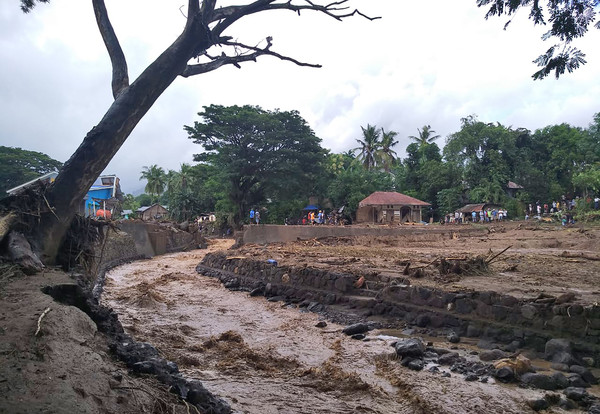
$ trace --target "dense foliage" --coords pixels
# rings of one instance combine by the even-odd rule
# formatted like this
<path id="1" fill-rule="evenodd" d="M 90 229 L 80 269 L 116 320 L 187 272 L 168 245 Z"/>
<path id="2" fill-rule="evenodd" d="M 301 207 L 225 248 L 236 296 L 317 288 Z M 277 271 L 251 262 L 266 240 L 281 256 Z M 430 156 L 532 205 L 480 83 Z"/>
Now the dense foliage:
<path id="1" fill-rule="evenodd" d="M 197 165 L 182 164 L 181 171 L 170 171 L 163 176 L 167 186 L 161 197 L 161 203 L 168 205 L 174 217 L 180 220 L 192 218 L 201 213 L 214 212 L 232 224 L 246 221 L 247 209 L 261 208 L 264 222 L 283 223 L 286 218 L 298 219 L 311 196 L 322 208 L 331 209 L 345 207 L 345 213 L 352 215 L 361 200 L 375 191 L 397 191 L 431 203 L 432 209 L 423 216 L 435 219 L 468 203 L 486 202 L 502 204 L 512 217 L 522 216 L 526 203 L 550 203 L 563 197 L 585 199 L 600 193 L 600 114 L 596 115 L 588 128 L 573 127 L 567 124 L 551 125 L 534 131 L 479 121 L 475 115 L 462 118 L 460 130 L 447 136 L 442 150 L 435 141 L 441 138 L 428 124 L 418 129 L 418 135 L 407 137 L 411 142 L 405 149 L 406 156 L 401 160 L 397 155 L 397 133 L 369 125 L 362 127 L 356 140 L 360 146 L 344 153 L 332 154 L 321 148 L 320 141 L 297 112 L 266 111 L 258 107 L 232 107 L 210 106 L 200 113 L 201 121 L 185 128 L 191 138 L 206 150 L 196 156 Z M 511 195 L 508 191 L 508 181 L 524 187 Z"/>

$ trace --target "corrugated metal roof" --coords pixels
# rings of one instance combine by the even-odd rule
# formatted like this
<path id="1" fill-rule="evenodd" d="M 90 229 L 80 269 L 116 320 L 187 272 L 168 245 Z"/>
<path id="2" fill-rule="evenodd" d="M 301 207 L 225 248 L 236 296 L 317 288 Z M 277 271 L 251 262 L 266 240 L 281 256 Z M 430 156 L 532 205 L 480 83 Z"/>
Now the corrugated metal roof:
<path id="1" fill-rule="evenodd" d="M 400 193 L 394 192 L 374 192 L 369 196 L 364 199 L 359 203 L 359 207 L 367 206 L 372 205 L 406 205 L 425 206 L 429 206 L 430 204 L 412 197 Z"/>
<path id="2" fill-rule="evenodd" d="M 478 204 L 468 204 L 457 210 L 460 212 L 466 213 L 470 213 L 474 211 L 478 212 L 485 209 L 492 208 L 496 208 L 501 206 L 499 204 L 487 203 L 480 203 Z"/>

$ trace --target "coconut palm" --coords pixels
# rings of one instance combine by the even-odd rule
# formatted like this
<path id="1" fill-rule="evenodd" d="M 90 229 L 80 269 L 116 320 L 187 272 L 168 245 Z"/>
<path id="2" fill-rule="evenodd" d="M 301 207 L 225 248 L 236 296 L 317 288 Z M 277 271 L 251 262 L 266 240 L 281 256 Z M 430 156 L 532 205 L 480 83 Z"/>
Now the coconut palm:
<path id="1" fill-rule="evenodd" d="M 419 135 L 417 136 L 409 136 L 409 138 L 413 140 L 419 144 L 419 147 L 432 143 L 436 140 L 442 136 L 436 134 L 436 131 L 432 130 L 430 125 L 425 125 L 422 129 L 418 129 Z"/>
<path id="2" fill-rule="evenodd" d="M 399 142 L 394 139 L 398 134 L 397 132 L 391 130 L 387 132 L 381 127 L 381 147 L 377 153 L 377 157 L 381 164 L 385 172 L 389 172 L 392 166 L 396 163 L 397 159 L 397 154 L 392 148 Z"/>
<path id="3" fill-rule="evenodd" d="M 140 180 L 146 179 L 147 183 L 145 187 L 145 192 L 153 196 L 157 196 L 154 200 L 158 200 L 158 196 L 164 191 L 166 183 L 166 175 L 164 169 L 159 167 L 155 164 L 150 166 L 144 166 L 141 175 Z"/>
<path id="4" fill-rule="evenodd" d="M 376 127 L 368 124 L 366 128 L 362 127 L 363 139 L 355 139 L 361 145 L 353 151 L 360 151 L 358 156 L 366 170 L 370 170 L 374 168 L 376 164 L 377 154 L 381 147 L 380 132 Z"/>

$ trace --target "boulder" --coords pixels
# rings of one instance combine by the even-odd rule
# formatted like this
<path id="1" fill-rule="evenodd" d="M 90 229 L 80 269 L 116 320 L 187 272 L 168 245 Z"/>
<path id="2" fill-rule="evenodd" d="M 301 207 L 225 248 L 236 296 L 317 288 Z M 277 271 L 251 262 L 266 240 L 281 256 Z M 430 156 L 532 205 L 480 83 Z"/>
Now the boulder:
<path id="1" fill-rule="evenodd" d="M 545 353 L 544 358 L 549 361 L 556 363 L 574 365 L 575 359 L 572 354 L 572 346 L 571 342 L 567 339 L 559 338 L 554 338 L 546 342 L 545 347 Z"/>
<path id="2" fill-rule="evenodd" d="M 419 371 L 423 369 L 425 365 L 425 362 L 421 359 L 412 359 L 407 365 L 408 368 L 412 370 Z"/>
<path id="3" fill-rule="evenodd" d="M 456 343 L 460 342 L 460 336 L 454 332 L 450 332 L 447 336 L 447 340 L 451 343 Z"/>
<path id="4" fill-rule="evenodd" d="M 539 398 L 537 399 L 533 399 L 527 400 L 527 405 L 535 411 L 539 411 L 547 409 L 550 406 L 547 400 L 543 398 Z"/>
<path id="5" fill-rule="evenodd" d="M 483 361 L 490 361 L 502 359 L 507 357 L 508 355 L 507 353 L 499 349 L 494 349 L 490 350 L 486 350 L 482 351 L 479 355 L 480 360 Z"/>
<path id="6" fill-rule="evenodd" d="M 563 392 L 564 395 L 568 398 L 575 401 L 580 401 L 587 397 L 588 395 L 587 391 L 583 388 L 577 387 L 567 387 Z"/>
<path id="7" fill-rule="evenodd" d="M 515 374 L 512 368 L 507 366 L 505 366 L 495 370 L 492 375 L 499 381 L 504 383 L 508 383 L 513 381 L 515 378 Z"/>
<path id="8" fill-rule="evenodd" d="M 521 381 L 525 384 L 532 386 L 536 388 L 547 390 L 554 390 L 558 388 L 556 381 L 552 377 L 539 373 L 526 373 L 521 376 Z"/>
<path id="9" fill-rule="evenodd" d="M 438 363 L 442 365 L 451 365 L 458 361 L 460 357 L 458 353 L 454 352 L 450 352 L 442 355 L 438 358 Z"/>
<path id="10" fill-rule="evenodd" d="M 598 383 L 597 378 L 592 374 L 590 370 L 582 366 L 578 365 L 573 365 L 569 368 L 570 372 L 571 372 L 579 374 L 583 380 L 589 383 L 594 385 Z"/>
<path id="11" fill-rule="evenodd" d="M 416 338 L 410 338 L 408 339 L 401 339 L 395 343 L 395 349 L 398 356 L 405 357 L 420 357 L 424 354 L 425 350 L 425 346 L 421 340 Z"/>
<path id="12" fill-rule="evenodd" d="M 554 372 L 551 376 L 555 382 L 557 386 L 558 389 L 563 389 L 569 387 L 570 384 L 568 379 L 565 375 L 560 372 Z"/>
<path id="13" fill-rule="evenodd" d="M 343 333 L 349 336 L 355 335 L 357 334 L 361 334 L 369 331 L 370 329 L 369 325 L 368 325 L 364 323 L 358 323 L 345 327 L 342 331 Z"/>

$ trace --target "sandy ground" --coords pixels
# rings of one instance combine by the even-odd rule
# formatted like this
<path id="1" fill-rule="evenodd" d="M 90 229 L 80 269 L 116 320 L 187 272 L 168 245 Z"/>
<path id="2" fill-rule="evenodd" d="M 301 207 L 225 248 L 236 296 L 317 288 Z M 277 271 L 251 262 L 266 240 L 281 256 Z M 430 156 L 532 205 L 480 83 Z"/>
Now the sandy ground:
<path id="1" fill-rule="evenodd" d="M 445 378 L 438 373 L 414 372 L 402 367 L 393 356 L 392 339 L 380 336 L 381 332 L 371 330 L 368 342 L 354 340 L 340 333 L 343 327 L 330 323 L 324 328 L 317 328 L 318 315 L 267 301 L 264 297 L 251 297 L 245 292 L 229 292 L 215 280 L 198 275 L 194 269 L 206 251 L 195 251 L 164 256 L 122 266 L 108 273 L 103 301 L 117 310 L 126 329 L 139 340 L 151 342 L 169 359 L 174 360 L 189 377 L 200 379 L 209 390 L 227 400 L 238 413 L 357 413 L 519 413 L 530 412 L 525 400 L 542 396 L 543 392 L 490 383 L 467 383 L 460 374 Z M 309 258 L 312 247 L 322 252 L 323 244 L 297 243 L 280 247 L 277 252 L 283 260 L 305 246 L 307 250 L 296 258 Z M 451 251 L 440 245 L 441 251 L 454 254 L 465 249 L 464 242 L 451 240 L 458 245 Z M 226 248 L 230 242 L 216 241 L 208 250 Z M 263 248 L 259 246 L 248 246 L 241 251 L 250 254 Z M 375 254 L 370 254 L 369 259 L 381 265 Z M 439 342 L 434 346 L 451 347 L 449 343 Z"/>
<path id="2" fill-rule="evenodd" d="M 411 279 L 411 284 L 433 286 L 452 291 L 468 291 L 472 290 L 504 292 L 516 297 L 536 297 L 541 293 L 557 296 L 569 291 L 576 293 L 580 302 L 595 303 L 600 301 L 600 227 L 581 226 L 571 227 L 534 222 L 508 222 L 491 225 L 473 225 L 484 230 L 480 236 L 463 237 L 457 232 L 442 236 L 430 232 L 424 227 L 422 232 L 401 237 L 384 237 L 331 238 L 265 246 L 247 245 L 235 253 L 265 259 L 276 259 L 278 263 L 299 266 L 320 267 L 359 274 L 377 273 L 394 277 L 404 278 L 403 270 L 408 262 L 412 268 L 428 265 L 440 258 L 461 258 L 470 259 L 478 256 L 489 258 L 509 248 L 492 261 L 488 270 L 479 274 L 440 276 L 439 271 L 433 266 L 426 267 L 424 277 Z M 432 226 L 438 228 L 458 229 L 473 224 L 458 226 Z"/>
<path id="3" fill-rule="evenodd" d="M 25 276 L 14 267 L 3 267 L 0 272 L 0 413 L 185 413 L 187 408 L 160 384 L 152 379 L 133 378 L 127 374 L 127 369 L 110 356 L 104 336 L 98 333 L 95 323 L 83 312 L 73 306 L 61 305 L 40 290 L 43 286 L 74 282 L 65 272 L 51 270 L 31 276 Z"/>

